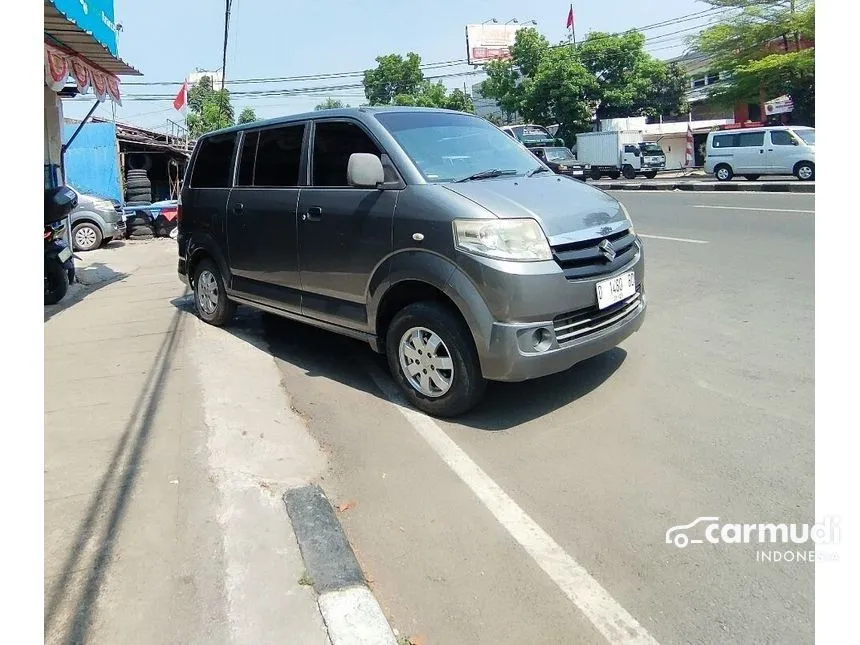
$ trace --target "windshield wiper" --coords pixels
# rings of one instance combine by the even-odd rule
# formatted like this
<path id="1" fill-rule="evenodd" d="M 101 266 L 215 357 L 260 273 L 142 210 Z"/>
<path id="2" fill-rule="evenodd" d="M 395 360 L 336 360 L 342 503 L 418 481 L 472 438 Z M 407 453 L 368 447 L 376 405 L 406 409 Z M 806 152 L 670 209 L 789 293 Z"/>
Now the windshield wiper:
<path id="1" fill-rule="evenodd" d="M 481 171 L 460 179 L 456 179 L 454 183 L 460 183 L 468 181 L 498 177 L 504 175 L 514 175 L 518 172 L 515 170 L 511 170 L 489 169 L 487 170 Z"/>
<path id="2" fill-rule="evenodd" d="M 550 169 L 543 166 L 538 166 L 527 172 L 525 176 L 530 177 L 538 173 L 543 172 L 552 172 Z"/>

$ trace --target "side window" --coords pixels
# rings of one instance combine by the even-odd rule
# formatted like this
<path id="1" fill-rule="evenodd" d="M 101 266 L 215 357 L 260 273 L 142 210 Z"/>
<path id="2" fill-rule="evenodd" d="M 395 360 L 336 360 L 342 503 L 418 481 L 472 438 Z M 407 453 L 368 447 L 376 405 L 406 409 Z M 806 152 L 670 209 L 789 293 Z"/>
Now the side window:
<path id="1" fill-rule="evenodd" d="M 192 188 L 223 188 L 231 186 L 231 164 L 236 138 L 236 134 L 228 134 L 204 139 L 200 145 L 200 149 L 197 154 L 189 185 Z"/>
<path id="2" fill-rule="evenodd" d="M 738 143 L 739 147 L 760 147 L 764 145 L 764 131 L 752 132 L 741 133 L 738 135 L 739 139 Z"/>
<path id="3" fill-rule="evenodd" d="M 253 185 L 254 169 L 256 159 L 257 147 L 259 136 L 259 132 L 245 132 L 240 158 L 236 185 L 248 187 Z"/>
<path id="4" fill-rule="evenodd" d="M 787 146 L 793 145 L 793 139 L 791 135 L 788 131 L 782 130 L 775 130 L 770 132 L 771 139 L 772 145 Z"/>
<path id="5" fill-rule="evenodd" d="M 370 153 L 381 157 L 381 153 L 376 145 L 362 129 L 352 123 L 340 122 L 319 122 L 316 126 L 313 153 L 313 185 L 327 187 L 347 187 L 347 166 L 350 155 L 354 153 Z"/>
<path id="6" fill-rule="evenodd" d="M 737 147 L 737 135 L 733 134 L 725 134 L 723 135 L 715 135 L 713 138 L 713 148 L 726 148 Z"/>
<path id="7" fill-rule="evenodd" d="M 254 186 L 261 187 L 295 187 L 299 185 L 300 166 L 305 124 L 301 124 L 262 130 L 259 135 L 254 176 Z"/>

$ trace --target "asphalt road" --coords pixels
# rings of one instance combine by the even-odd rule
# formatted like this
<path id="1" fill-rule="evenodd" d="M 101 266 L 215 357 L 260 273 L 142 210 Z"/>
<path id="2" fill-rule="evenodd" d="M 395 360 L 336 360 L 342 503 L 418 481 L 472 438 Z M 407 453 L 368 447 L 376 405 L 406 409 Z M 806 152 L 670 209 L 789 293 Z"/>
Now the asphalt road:
<path id="1" fill-rule="evenodd" d="M 694 544 L 682 549 L 665 543 L 666 529 L 710 515 L 725 523 L 812 522 L 814 510 L 813 442 L 814 196 L 758 193 L 618 193 L 645 239 L 649 312 L 642 330 L 616 349 L 556 376 L 521 384 L 491 384 L 482 406 L 458 422 L 427 421 L 423 415 L 403 414 L 384 393 L 392 388 L 383 360 L 360 343 L 266 315 L 260 320 L 294 406 L 327 454 L 330 468 L 321 484 L 334 503 L 356 502 L 340 517 L 389 620 L 405 635 L 423 635 L 427 644 L 605 643 L 599 620 L 634 621 L 642 628 L 638 642 L 670 644 L 810 643 L 813 639 L 813 564 L 757 562 L 755 544 Z"/>

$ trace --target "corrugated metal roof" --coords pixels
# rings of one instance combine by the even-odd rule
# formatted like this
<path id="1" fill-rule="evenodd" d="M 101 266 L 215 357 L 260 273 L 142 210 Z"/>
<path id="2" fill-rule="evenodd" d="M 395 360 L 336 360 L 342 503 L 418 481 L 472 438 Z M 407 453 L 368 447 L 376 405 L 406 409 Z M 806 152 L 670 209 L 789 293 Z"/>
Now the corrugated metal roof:
<path id="1" fill-rule="evenodd" d="M 79 27 L 58 10 L 49 0 L 44 1 L 44 28 L 45 34 L 50 36 L 60 44 L 76 52 L 98 67 L 115 75 L 142 76 L 140 72 L 124 61 L 114 56 L 90 34 Z"/>

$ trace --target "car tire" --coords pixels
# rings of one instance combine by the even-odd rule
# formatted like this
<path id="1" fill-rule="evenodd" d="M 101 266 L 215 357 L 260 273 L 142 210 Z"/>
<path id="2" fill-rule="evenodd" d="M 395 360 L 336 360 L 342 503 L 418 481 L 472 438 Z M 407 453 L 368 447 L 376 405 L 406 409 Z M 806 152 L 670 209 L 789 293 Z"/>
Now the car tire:
<path id="1" fill-rule="evenodd" d="M 58 303 L 66 294 L 69 286 L 67 270 L 57 261 L 48 261 L 45 265 L 45 282 L 44 305 L 52 305 Z"/>
<path id="2" fill-rule="evenodd" d="M 149 190 L 151 187 L 151 183 L 149 179 L 145 177 L 129 177 L 126 182 L 126 188 L 128 192 L 142 189 Z"/>
<path id="3" fill-rule="evenodd" d="M 135 190 L 127 192 L 126 197 L 127 203 L 143 203 L 150 204 L 152 195 L 151 190 L 147 189 L 145 190 Z"/>
<path id="4" fill-rule="evenodd" d="M 196 268 L 194 278 L 194 301 L 199 316 L 203 321 L 216 326 L 222 326 L 230 322 L 234 316 L 236 309 L 236 303 L 228 299 L 223 279 L 220 271 L 211 259 L 203 259 Z"/>
<path id="5" fill-rule="evenodd" d="M 478 403 L 486 387 L 486 381 L 482 375 L 478 356 L 471 333 L 463 321 L 446 307 L 434 302 L 419 302 L 407 306 L 395 315 L 386 333 L 386 353 L 391 374 L 410 404 L 431 415 L 441 417 L 453 417 L 465 413 Z M 420 372 L 414 376 L 414 382 L 407 373 L 410 365 L 417 365 Z M 430 355 L 427 345 L 434 343 L 435 347 Z M 422 361 L 430 369 L 422 369 Z M 431 376 L 439 368 L 437 378 Z"/>
<path id="6" fill-rule="evenodd" d="M 636 178 L 636 173 L 632 166 L 626 164 L 622 169 L 622 173 L 625 179 L 631 180 Z"/>
<path id="7" fill-rule="evenodd" d="M 103 234 L 98 226 L 89 222 L 83 222 L 76 225 L 73 229 L 72 237 L 73 247 L 75 251 L 86 252 L 100 247 L 103 239 Z"/>
<path id="8" fill-rule="evenodd" d="M 657 173 L 656 171 L 647 171 L 649 172 L 644 172 L 643 175 L 646 179 L 653 179 L 656 177 Z"/>
<path id="9" fill-rule="evenodd" d="M 761 176 L 757 174 L 745 174 L 743 177 L 749 181 L 756 181 Z"/>
<path id="10" fill-rule="evenodd" d="M 733 178 L 734 174 L 732 169 L 729 165 L 725 164 L 721 164 L 715 167 L 714 172 L 715 176 L 718 181 L 729 181 Z"/>
<path id="11" fill-rule="evenodd" d="M 815 179 L 815 171 L 814 164 L 807 162 L 802 162 L 795 165 L 794 174 L 800 181 L 810 181 Z"/>
<path id="12" fill-rule="evenodd" d="M 592 168 L 590 172 L 590 176 L 592 180 L 597 181 L 601 179 L 602 178 L 602 174 L 600 170 L 596 168 Z"/>

